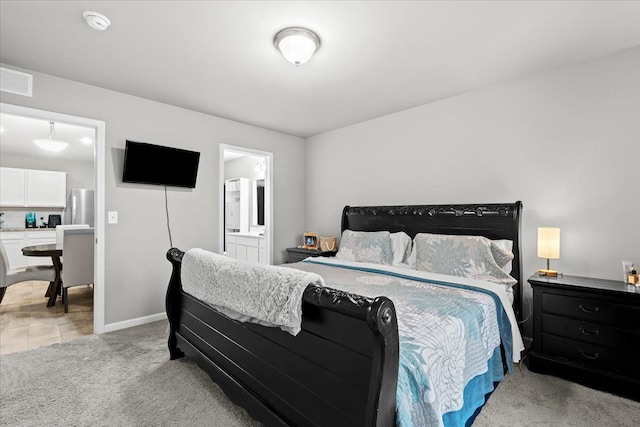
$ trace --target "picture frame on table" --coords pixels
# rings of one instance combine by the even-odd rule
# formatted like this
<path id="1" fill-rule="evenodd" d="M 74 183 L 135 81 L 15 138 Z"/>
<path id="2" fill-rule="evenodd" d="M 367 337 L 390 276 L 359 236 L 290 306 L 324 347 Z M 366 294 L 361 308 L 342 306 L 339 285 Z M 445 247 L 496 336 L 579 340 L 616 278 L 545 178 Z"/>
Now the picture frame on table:
<path id="1" fill-rule="evenodd" d="M 317 250 L 318 248 L 318 233 L 309 232 L 305 232 L 304 235 L 304 243 L 303 248 Z"/>

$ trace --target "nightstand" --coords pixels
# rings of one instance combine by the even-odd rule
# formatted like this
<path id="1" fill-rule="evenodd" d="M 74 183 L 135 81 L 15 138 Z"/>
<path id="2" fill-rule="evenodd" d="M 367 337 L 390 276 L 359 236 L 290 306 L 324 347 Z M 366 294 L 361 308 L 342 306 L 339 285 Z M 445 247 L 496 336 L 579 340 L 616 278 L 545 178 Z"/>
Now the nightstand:
<path id="1" fill-rule="evenodd" d="M 529 354 L 529 369 L 534 372 L 551 374 L 564 377 L 591 387 L 608 391 L 640 400 L 640 288 L 617 281 L 573 276 L 555 277 L 546 277 L 535 274 L 528 279 L 533 289 L 533 344 Z"/>
<path id="2" fill-rule="evenodd" d="M 301 261 L 306 258 L 312 256 L 316 256 L 331 257 L 336 255 L 337 251 L 326 251 L 301 248 L 293 247 L 286 249 L 287 253 L 287 263 L 293 263 Z"/>

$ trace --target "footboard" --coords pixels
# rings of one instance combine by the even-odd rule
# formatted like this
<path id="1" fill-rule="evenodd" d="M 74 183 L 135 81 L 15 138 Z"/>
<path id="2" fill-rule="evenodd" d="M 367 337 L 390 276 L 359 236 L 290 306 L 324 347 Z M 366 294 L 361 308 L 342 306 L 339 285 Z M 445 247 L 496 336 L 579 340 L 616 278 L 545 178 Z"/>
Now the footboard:
<path id="1" fill-rule="evenodd" d="M 395 426 L 395 404 L 399 358 L 397 319 L 393 303 L 386 297 L 368 298 L 332 289 L 310 285 L 304 293 L 302 331 L 295 337 L 279 329 L 231 320 L 208 305 L 183 292 L 181 281 L 181 263 L 184 253 L 174 247 L 166 255 L 174 267 L 165 300 L 170 325 L 169 348 L 171 360 L 186 355 L 195 360 L 225 392 L 230 399 L 247 410 L 252 417 L 267 426 Z"/>

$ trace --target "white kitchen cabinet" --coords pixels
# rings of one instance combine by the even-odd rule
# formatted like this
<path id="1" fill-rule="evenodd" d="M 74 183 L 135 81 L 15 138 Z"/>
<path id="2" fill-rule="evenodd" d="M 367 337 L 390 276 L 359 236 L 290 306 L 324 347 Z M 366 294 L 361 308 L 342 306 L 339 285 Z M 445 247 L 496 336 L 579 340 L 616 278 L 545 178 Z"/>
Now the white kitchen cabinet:
<path id="1" fill-rule="evenodd" d="M 8 168 L 1 167 L 0 170 L 0 206 L 5 207 L 21 207 L 26 205 L 26 189 L 25 185 L 26 177 L 26 170 L 22 169 Z"/>
<path id="2" fill-rule="evenodd" d="M 266 240 L 265 238 L 261 238 L 260 240 L 259 238 L 259 258 L 258 262 L 263 264 L 267 264 L 268 263 L 266 259 Z"/>
<path id="3" fill-rule="evenodd" d="M 226 252 L 227 256 L 243 261 L 246 261 L 256 263 L 266 263 L 266 248 L 264 236 L 257 236 L 246 234 L 235 234 L 231 235 L 227 234 L 226 243 Z"/>
<path id="4" fill-rule="evenodd" d="M 1 167 L 0 170 L 0 207 L 51 207 L 62 208 L 66 207 L 66 172 L 8 168 Z"/>
<path id="5" fill-rule="evenodd" d="M 66 172 L 31 170 L 27 170 L 26 189 L 26 205 L 34 207 L 66 207 Z"/>
<path id="6" fill-rule="evenodd" d="M 226 238 L 226 255 L 232 258 L 237 258 L 237 252 L 236 248 L 237 248 L 235 236 L 231 236 L 227 235 Z"/>
<path id="7" fill-rule="evenodd" d="M 11 268 L 15 268 L 34 265 L 52 265 L 52 261 L 50 257 L 27 257 L 22 254 L 22 248 L 26 246 L 45 244 L 56 244 L 56 235 L 55 231 L 31 231 L 27 232 L 19 231 L 7 231 L 0 233 L 0 238 L 9 259 L 9 264 Z"/>
<path id="8" fill-rule="evenodd" d="M 243 245 L 237 245 L 236 248 L 236 259 L 240 260 L 241 261 L 247 261 L 247 247 Z"/>
<path id="9" fill-rule="evenodd" d="M 9 268 L 16 268 L 26 266 L 27 259 L 22 254 L 21 250 L 25 245 L 26 237 L 26 233 L 22 232 L 0 232 L 0 237 L 9 261 Z"/>
<path id="10" fill-rule="evenodd" d="M 247 251 L 246 260 L 253 263 L 258 263 L 259 259 L 258 254 L 258 248 L 254 247 L 247 247 Z"/>

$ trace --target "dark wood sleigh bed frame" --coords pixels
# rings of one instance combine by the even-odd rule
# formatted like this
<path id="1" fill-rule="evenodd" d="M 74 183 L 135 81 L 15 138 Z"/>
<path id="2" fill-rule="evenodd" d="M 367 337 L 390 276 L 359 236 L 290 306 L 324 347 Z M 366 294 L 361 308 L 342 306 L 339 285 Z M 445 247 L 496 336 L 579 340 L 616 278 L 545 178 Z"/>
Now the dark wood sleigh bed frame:
<path id="1" fill-rule="evenodd" d="M 166 254 L 173 268 L 166 298 L 166 306 L 170 327 L 168 346 L 172 360 L 186 355 L 195 361 L 224 391 L 233 402 L 241 406 L 255 419 L 267 426 L 394 426 L 399 352 L 396 314 L 392 301 L 385 297 L 369 298 L 332 289 L 309 285 L 304 293 L 302 331 L 295 337 L 278 329 L 231 320 L 208 305 L 183 292 L 180 277 L 183 252 L 173 247 Z M 480 235 L 493 239 L 508 239 L 513 241 L 514 261 L 511 275 L 519 281 L 514 287 L 514 307 L 517 319 L 521 318 L 521 297 L 522 281 L 520 255 L 520 226 L 521 202 L 506 204 L 425 205 L 411 206 L 345 207 L 342 216 L 342 230 L 369 231 L 404 231 L 413 238 L 419 232 L 466 235 Z"/>

